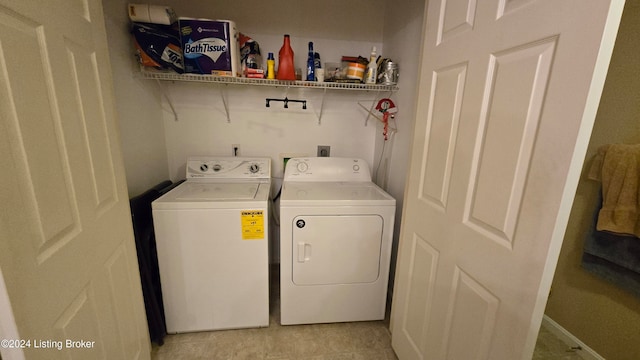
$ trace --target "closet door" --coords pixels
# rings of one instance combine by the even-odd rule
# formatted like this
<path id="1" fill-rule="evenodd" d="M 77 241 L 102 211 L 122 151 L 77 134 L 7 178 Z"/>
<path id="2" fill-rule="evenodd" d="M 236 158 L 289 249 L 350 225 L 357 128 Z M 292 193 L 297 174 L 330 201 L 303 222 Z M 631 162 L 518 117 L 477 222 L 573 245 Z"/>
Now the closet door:
<path id="1" fill-rule="evenodd" d="M 0 266 L 15 323 L 9 324 L 4 316 L 0 328 L 13 327 L 22 342 L 22 348 L 0 347 L 3 359 L 29 358 L 34 359 L 149 359 L 150 351 L 126 186 L 116 122 L 106 35 L 100 0 L 68 1 L 0 0 L 0 197 L 2 204 L 0 215 Z"/>
<path id="2" fill-rule="evenodd" d="M 592 0 L 481 0 L 431 0 L 427 8 L 412 153 L 400 242 L 392 315 L 393 346 L 400 359 L 531 359 L 597 108 L 623 7 L 624 1 Z"/>

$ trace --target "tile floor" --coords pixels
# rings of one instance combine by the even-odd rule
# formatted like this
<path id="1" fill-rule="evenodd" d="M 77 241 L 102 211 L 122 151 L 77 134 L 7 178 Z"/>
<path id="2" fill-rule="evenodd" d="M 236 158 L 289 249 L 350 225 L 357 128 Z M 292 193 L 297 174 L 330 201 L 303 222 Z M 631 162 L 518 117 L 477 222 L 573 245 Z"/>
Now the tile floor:
<path id="1" fill-rule="evenodd" d="M 270 324 L 269 328 L 229 330 L 171 335 L 167 336 L 163 346 L 153 345 L 151 356 L 152 360 L 197 360 L 201 359 L 220 360 L 340 360 L 344 359 L 357 360 L 398 360 L 391 346 L 391 338 L 386 321 L 377 321 L 350 323 L 318 324 L 294 326 L 280 326 L 279 321 L 279 286 L 276 278 L 272 283 L 271 295 Z M 540 333 L 533 358 L 537 360 L 547 359 L 552 360 L 578 360 L 582 358 L 576 353 L 568 351 L 567 347 L 551 333 L 543 328 Z"/>

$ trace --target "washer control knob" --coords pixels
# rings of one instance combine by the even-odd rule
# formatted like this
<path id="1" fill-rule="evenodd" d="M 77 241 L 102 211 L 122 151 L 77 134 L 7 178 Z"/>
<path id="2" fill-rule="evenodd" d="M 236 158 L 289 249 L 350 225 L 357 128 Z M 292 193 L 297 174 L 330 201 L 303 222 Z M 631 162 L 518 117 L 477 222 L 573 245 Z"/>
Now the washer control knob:
<path id="1" fill-rule="evenodd" d="M 250 164 L 249 170 L 250 172 L 255 174 L 255 173 L 259 172 L 260 168 L 261 167 L 257 164 L 252 164 L 251 166 Z"/>
<path id="2" fill-rule="evenodd" d="M 356 172 L 360 170 L 360 169 L 359 165 L 355 164 L 357 165 L 353 165 L 353 170 L 356 171 Z"/>
<path id="3" fill-rule="evenodd" d="M 305 162 L 299 162 L 297 165 L 297 169 L 299 172 L 303 172 L 303 173 L 307 171 L 308 169 L 308 164 Z"/>
<path id="4" fill-rule="evenodd" d="M 202 163 L 204 164 L 201 164 L 200 169 L 202 172 L 206 172 L 209 168 L 207 164 L 206 163 Z"/>
<path id="5" fill-rule="evenodd" d="M 212 168 L 214 172 L 218 172 L 219 171 L 223 168 L 222 167 L 220 164 L 216 164 L 212 166 L 214 167 Z"/>

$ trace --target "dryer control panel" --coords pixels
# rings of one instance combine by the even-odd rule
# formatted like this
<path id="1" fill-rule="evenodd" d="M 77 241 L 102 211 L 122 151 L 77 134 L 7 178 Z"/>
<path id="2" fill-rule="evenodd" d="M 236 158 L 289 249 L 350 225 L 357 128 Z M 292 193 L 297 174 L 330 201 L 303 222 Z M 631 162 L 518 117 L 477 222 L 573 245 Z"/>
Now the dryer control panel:
<path id="1" fill-rule="evenodd" d="M 362 159 L 352 158 L 324 157 L 315 157 L 311 158 L 293 158 L 288 161 L 285 170 L 284 181 L 311 181 L 320 182 L 324 181 L 339 182 L 362 181 L 371 181 L 371 175 L 368 163 Z"/>
<path id="2" fill-rule="evenodd" d="M 191 157 L 187 159 L 186 170 L 186 178 L 189 180 L 208 179 L 206 180 L 221 179 L 269 179 L 271 175 L 271 158 L 223 157 Z"/>

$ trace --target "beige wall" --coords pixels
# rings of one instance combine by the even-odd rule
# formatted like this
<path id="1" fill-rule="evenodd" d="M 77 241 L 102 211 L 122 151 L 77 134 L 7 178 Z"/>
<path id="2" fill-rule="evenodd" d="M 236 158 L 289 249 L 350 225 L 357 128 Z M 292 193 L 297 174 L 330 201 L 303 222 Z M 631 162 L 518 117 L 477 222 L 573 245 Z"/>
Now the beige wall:
<path id="1" fill-rule="evenodd" d="M 277 87 L 216 86 L 211 84 L 161 82 L 162 87 L 176 110 L 179 120 L 175 118 L 156 81 L 136 79 L 133 75 L 132 54 L 125 0 L 103 0 L 119 115 L 122 146 L 130 196 L 166 178 L 173 180 L 184 178 L 184 164 L 186 156 L 195 155 L 231 156 L 231 144 L 240 144 L 242 156 L 270 156 L 273 162 L 274 188 L 280 185 L 283 169 L 280 153 L 316 155 L 316 145 L 331 145 L 331 156 L 360 157 L 369 162 L 374 172 L 379 162 L 378 158 L 383 149 L 382 128 L 373 118 L 367 120 L 367 112 L 357 105 L 368 107 L 381 97 L 390 96 L 398 108 L 398 134 L 384 148 L 385 157 L 390 157 L 388 168 L 390 172 L 387 189 L 399 202 L 396 221 L 399 227 L 411 136 L 410 132 L 414 103 L 414 96 L 424 4 L 423 0 L 369 0 L 310 2 L 291 0 L 229 2 L 221 0 L 202 1 L 156 0 L 154 4 L 171 6 L 179 16 L 234 20 L 239 30 L 257 41 L 264 57 L 268 51 L 277 53 L 282 44 L 283 34 L 290 33 L 296 67 L 301 68 L 306 61 L 308 41 L 313 41 L 324 62 L 339 62 L 341 55 L 369 56 L 372 46 L 376 46 L 378 54 L 392 58 L 400 67 L 399 91 L 392 94 L 368 92 L 323 91 Z M 281 105 L 265 108 L 265 97 L 280 98 L 286 97 L 308 100 L 308 110 L 292 107 L 285 111 Z M 226 97 L 231 120 L 227 122 L 225 107 L 221 99 L 221 87 Z M 322 120 L 318 125 L 322 107 Z"/>
<path id="2" fill-rule="evenodd" d="M 130 39 L 130 26 L 126 11 L 128 0 L 103 0 L 104 15 L 110 52 L 110 58 L 120 133 L 121 145 L 124 161 L 128 190 L 130 196 L 138 195 L 147 189 L 169 178 L 165 137 L 162 118 L 163 114 L 160 91 L 158 85 L 154 82 L 136 79 L 133 75 L 133 71 L 137 68 L 133 56 L 133 46 Z"/>
<path id="3" fill-rule="evenodd" d="M 160 89 L 160 85 L 154 81 L 135 79 L 136 64 L 134 60 L 125 0 L 103 0 L 120 131 L 129 195 L 134 196 L 165 179 L 179 180 L 184 177 L 184 163 L 187 155 L 231 155 L 231 144 L 241 144 L 241 156 L 271 156 L 277 162 L 279 153 L 315 154 L 317 145 L 331 145 L 331 155 L 361 157 L 373 164 L 375 126 L 365 127 L 365 115 L 357 105 L 358 101 L 370 100 L 371 94 L 363 92 L 342 93 L 333 97 L 329 96 L 320 128 L 317 116 L 322 99 L 322 92 L 316 91 L 309 94 L 292 90 L 288 97 L 309 99 L 309 111 L 280 111 L 274 106 L 269 113 L 264 106 L 265 97 L 284 97 L 286 92 L 272 89 L 234 88 L 227 92 L 233 122 L 227 123 L 218 87 L 199 84 L 174 84 L 165 82 L 161 85 L 179 114 L 180 121 L 176 122 Z M 339 0 L 317 3 L 288 0 L 278 0 L 267 3 L 256 0 L 242 2 L 156 0 L 154 4 L 172 6 L 180 16 L 235 20 L 240 31 L 253 37 L 260 45 L 263 52 L 277 52 L 281 45 L 284 33 L 290 33 L 299 69 L 306 61 L 308 40 L 313 42 L 325 61 L 338 62 L 342 54 L 368 56 L 373 45 L 383 54 L 382 37 L 385 0 L 356 0 L 345 3 Z M 283 170 L 276 167 L 277 175 Z M 293 135 L 283 139 L 288 133 Z"/>
<path id="4" fill-rule="evenodd" d="M 394 237 L 391 272 L 389 279 L 389 291 L 392 292 L 395 278 L 395 266 L 402 213 L 404 192 L 410 154 L 410 147 L 413 137 L 412 129 L 415 116 L 416 94 L 421 45 L 421 40 L 425 8 L 428 2 L 424 0 L 392 0 L 386 2 L 383 42 L 388 53 L 393 54 L 393 61 L 399 64 L 399 71 L 400 77 L 399 84 L 400 90 L 391 97 L 398 109 L 395 125 L 399 131 L 383 146 L 384 141 L 382 135 L 377 137 L 376 149 L 384 150 L 385 157 L 390 156 L 388 167 L 388 179 L 385 188 L 396 200 L 396 225 L 394 229 Z M 383 186 L 379 177 L 378 184 Z"/>
<path id="5" fill-rule="evenodd" d="M 596 206 L 600 184 L 587 179 L 585 174 L 598 147 L 610 143 L 640 143 L 640 51 L 640 1 L 627 1 L 602 98 L 588 150 L 582 177 L 578 187 L 547 307 L 546 314 L 606 359 L 640 359 L 640 299 L 621 289 L 583 270 L 580 265 L 583 245 Z"/>

